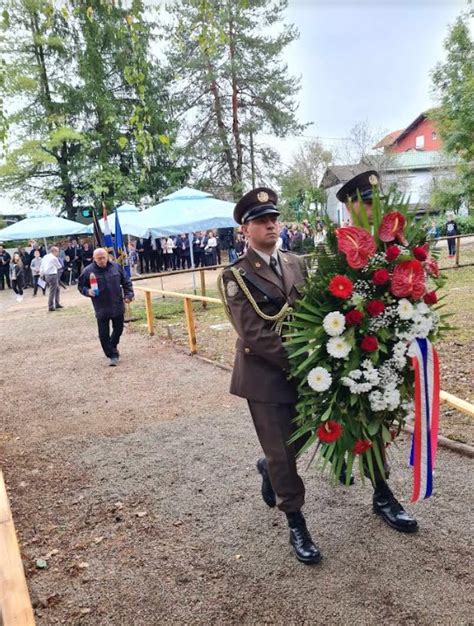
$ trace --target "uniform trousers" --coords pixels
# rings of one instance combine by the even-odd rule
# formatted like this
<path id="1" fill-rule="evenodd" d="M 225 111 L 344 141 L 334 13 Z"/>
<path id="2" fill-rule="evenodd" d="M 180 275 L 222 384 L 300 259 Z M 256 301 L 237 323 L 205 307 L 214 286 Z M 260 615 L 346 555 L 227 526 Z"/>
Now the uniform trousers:
<path id="1" fill-rule="evenodd" d="M 247 400 L 256 431 L 267 461 L 271 483 L 276 495 L 277 507 L 285 513 L 298 512 L 304 504 L 305 488 L 303 482 L 297 472 L 296 455 L 307 439 L 303 436 L 291 445 L 287 443 L 295 431 L 293 420 L 296 414 L 295 404 L 266 403 Z"/>

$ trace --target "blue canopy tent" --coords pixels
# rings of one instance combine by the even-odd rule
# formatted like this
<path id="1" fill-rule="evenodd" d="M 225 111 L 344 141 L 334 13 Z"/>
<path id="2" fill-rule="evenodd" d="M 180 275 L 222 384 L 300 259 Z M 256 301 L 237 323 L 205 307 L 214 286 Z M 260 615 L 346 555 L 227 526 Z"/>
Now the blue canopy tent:
<path id="1" fill-rule="evenodd" d="M 149 229 L 152 236 L 157 237 L 170 234 L 191 233 L 196 231 L 219 228 L 234 227 L 235 223 L 232 216 L 234 207 L 234 203 L 220 200 L 207 193 L 189 187 L 186 187 L 167 196 L 159 203 L 141 212 L 139 218 L 141 224 Z"/>
<path id="2" fill-rule="evenodd" d="M 38 239 L 50 237 L 56 237 L 72 235 L 87 234 L 88 230 L 86 225 L 55 216 L 42 216 L 40 217 L 29 217 L 19 221 L 1 230 L 0 231 L 0 241 L 6 241 L 28 239 Z"/>

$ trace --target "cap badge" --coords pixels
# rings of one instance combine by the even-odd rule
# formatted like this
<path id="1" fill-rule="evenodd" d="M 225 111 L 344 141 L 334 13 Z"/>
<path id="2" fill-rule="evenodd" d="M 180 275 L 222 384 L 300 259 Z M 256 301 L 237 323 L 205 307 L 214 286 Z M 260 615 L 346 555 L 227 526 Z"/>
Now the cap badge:
<path id="1" fill-rule="evenodd" d="M 269 198 L 269 197 L 268 193 L 264 191 L 260 191 L 257 195 L 257 200 L 258 198 L 259 202 L 264 203 L 268 202 Z"/>
<path id="2" fill-rule="evenodd" d="M 371 174 L 368 179 L 370 184 L 373 185 L 378 185 L 378 179 L 376 175 L 372 174 Z"/>

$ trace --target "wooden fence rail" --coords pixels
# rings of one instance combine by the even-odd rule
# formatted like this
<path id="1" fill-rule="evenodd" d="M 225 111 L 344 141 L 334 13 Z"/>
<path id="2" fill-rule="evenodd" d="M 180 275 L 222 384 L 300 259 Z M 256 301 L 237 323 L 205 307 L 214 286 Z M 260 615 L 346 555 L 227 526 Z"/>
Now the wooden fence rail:
<path id="1" fill-rule="evenodd" d="M 35 623 L 22 563 L 9 503 L 2 472 L 0 469 L 0 625 L 5 626 L 34 626 Z"/>

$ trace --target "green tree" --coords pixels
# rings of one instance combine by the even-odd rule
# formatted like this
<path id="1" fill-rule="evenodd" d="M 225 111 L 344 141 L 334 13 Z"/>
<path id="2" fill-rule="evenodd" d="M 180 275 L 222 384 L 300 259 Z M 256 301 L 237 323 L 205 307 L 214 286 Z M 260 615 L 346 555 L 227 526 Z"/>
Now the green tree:
<path id="1" fill-rule="evenodd" d="M 167 97 L 162 74 L 150 53 L 151 32 L 155 25 L 144 17 L 145 9 L 141 0 L 135 0 L 125 7 L 119 2 L 96 0 L 68 0 L 61 6 L 49 0 L 11 0 L 3 15 L 2 51 L 6 60 L 5 79 L 0 89 L 12 104 L 8 117 L 9 139 L 5 161 L 0 168 L 0 185 L 6 190 L 15 190 L 32 203 L 48 200 L 57 205 L 73 220 L 81 206 L 105 202 L 110 206 L 125 200 L 138 201 L 142 195 L 152 195 L 184 178 L 184 170 L 175 167 L 172 147 L 175 131 L 167 118 Z"/>
<path id="2" fill-rule="evenodd" d="M 282 51 L 298 36 L 295 27 L 283 25 L 278 35 L 274 28 L 281 23 L 288 0 L 175 0 L 170 9 L 173 21 L 170 33 L 167 54 L 168 63 L 173 75 L 174 103 L 185 123 L 182 134 L 184 146 L 183 153 L 193 166 L 196 180 L 228 188 L 235 199 L 241 194 L 245 183 L 260 181 L 276 166 L 277 154 L 259 141 L 259 134 L 271 134 L 281 137 L 301 131 L 302 126 L 297 122 L 295 96 L 299 89 L 299 80 L 288 75 L 286 66 L 281 59 Z"/>
<path id="3" fill-rule="evenodd" d="M 332 160 L 332 154 L 328 151 L 315 139 L 301 146 L 294 156 L 288 168 L 281 176 L 278 181 L 281 188 L 282 214 L 284 220 L 295 220 L 310 219 L 313 223 L 318 205 L 324 204 L 326 199 L 325 192 L 319 188 L 319 183 L 324 172 Z"/>
<path id="4" fill-rule="evenodd" d="M 457 156 L 460 161 L 458 171 L 461 193 L 472 210 L 474 206 L 474 43 L 470 30 L 470 24 L 474 14 L 474 9 L 470 9 L 457 18 L 450 30 L 445 42 L 447 57 L 445 62 L 438 64 L 433 72 L 433 79 L 434 91 L 440 105 L 431 112 L 443 141 L 443 148 L 449 154 Z"/>

